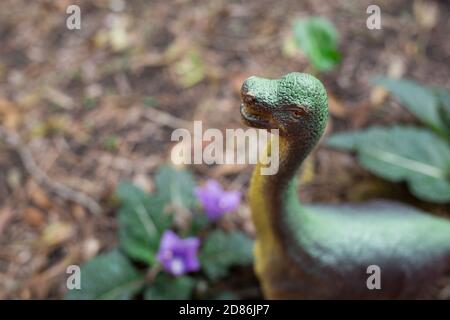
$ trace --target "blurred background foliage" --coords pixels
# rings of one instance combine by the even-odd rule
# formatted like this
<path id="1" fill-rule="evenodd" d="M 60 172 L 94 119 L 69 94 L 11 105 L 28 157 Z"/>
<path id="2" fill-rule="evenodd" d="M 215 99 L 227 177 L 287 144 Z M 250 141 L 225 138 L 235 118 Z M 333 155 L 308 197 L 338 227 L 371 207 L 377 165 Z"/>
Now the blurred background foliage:
<path id="1" fill-rule="evenodd" d="M 302 184 L 299 193 L 303 201 L 335 203 L 380 198 L 395 199 L 449 218 L 449 170 L 450 78 L 449 3 L 445 1 L 399 0 L 355 1 L 341 0 L 329 2 L 288 0 L 228 1 L 176 0 L 172 1 L 74 0 L 48 1 L 5 0 L 0 3 L 0 237 L 0 298 L 63 298 L 66 294 L 67 265 L 82 265 L 84 290 L 68 292 L 67 298 L 260 298 L 261 294 L 251 266 L 251 240 L 254 231 L 245 197 L 252 165 L 198 165 L 181 168 L 167 166 L 174 143 L 170 141 L 170 133 L 177 128 L 191 129 L 194 120 L 202 120 L 204 128 L 241 128 L 239 109 L 239 90 L 243 80 L 252 75 L 276 78 L 290 71 L 311 72 L 324 81 L 329 97 L 330 118 L 324 141 L 307 160 L 298 178 Z M 157 259 L 162 234 L 170 228 L 182 239 L 197 237 L 201 242 L 198 254 L 201 270 L 176 277 L 163 270 Z M 218 181 L 225 190 L 241 191 L 243 197 L 239 206 L 216 221 L 210 221 L 194 190 L 210 179 Z M 81 6 L 82 30 L 69 31 L 65 26 L 66 8 L 72 3 Z M 372 4 L 381 6 L 382 30 L 366 29 L 367 7 Z M 155 232 L 146 232 L 142 217 L 155 219 Z"/>
<path id="2" fill-rule="evenodd" d="M 425 201 L 440 203 L 450 203 L 450 125 L 446 118 L 449 106 L 448 98 L 450 91 L 440 88 L 428 88 L 410 80 L 399 80 L 387 78 L 377 78 L 374 82 L 384 87 L 406 106 L 405 107 L 429 128 L 422 128 L 415 126 L 398 125 L 391 127 L 373 127 L 363 130 L 337 134 L 327 139 L 327 145 L 340 149 L 356 151 L 360 155 L 358 159 L 361 165 L 377 175 L 393 182 L 407 181 L 409 188 L 414 195 Z"/>

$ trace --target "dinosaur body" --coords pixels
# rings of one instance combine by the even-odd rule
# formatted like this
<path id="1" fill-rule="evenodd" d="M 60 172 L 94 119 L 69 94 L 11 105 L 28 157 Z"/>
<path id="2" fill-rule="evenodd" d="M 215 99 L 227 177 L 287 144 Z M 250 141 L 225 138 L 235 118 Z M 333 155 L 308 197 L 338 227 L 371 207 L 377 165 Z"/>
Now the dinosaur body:
<path id="1" fill-rule="evenodd" d="M 267 298 L 285 298 L 289 299 L 306 298 L 406 298 L 423 297 L 436 280 L 450 271 L 450 222 L 444 219 L 437 218 L 408 206 L 392 202 L 376 201 L 358 205 L 325 206 L 302 206 L 298 200 L 294 178 L 301 163 L 317 142 L 322 134 L 327 120 L 327 102 L 325 90 L 320 82 L 312 76 L 298 73 L 291 73 L 277 81 L 253 77 L 245 81 L 242 90 L 243 103 L 241 109 L 243 121 L 248 125 L 259 128 L 276 128 L 280 130 L 280 169 L 276 175 L 261 175 L 260 164 L 256 166 L 252 177 L 249 196 L 253 219 L 256 227 L 255 260 L 255 269 Z M 368 268 L 372 265 L 379 266 L 381 273 L 381 289 L 369 290 L 367 286 Z M 268 152 L 272 149 L 269 143 Z"/>

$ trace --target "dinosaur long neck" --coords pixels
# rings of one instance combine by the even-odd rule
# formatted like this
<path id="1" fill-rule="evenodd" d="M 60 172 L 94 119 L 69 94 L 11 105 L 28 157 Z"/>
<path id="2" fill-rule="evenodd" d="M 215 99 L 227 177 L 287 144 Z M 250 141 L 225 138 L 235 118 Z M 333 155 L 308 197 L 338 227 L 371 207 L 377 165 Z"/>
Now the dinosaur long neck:
<path id="1" fill-rule="evenodd" d="M 252 209 L 253 220 L 255 224 L 258 239 L 264 247 L 268 248 L 274 246 L 286 247 L 291 238 L 289 235 L 289 221 L 291 214 L 297 215 L 296 219 L 302 219 L 306 214 L 305 209 L 301 206 L 297 196 L 295 179 L 298 169 L 315 144 L 315 139 L 295 139 L 279 136 L 279 171 L 274 175 L 261 175 L 261 168 L 264 164 L 258 163 L 255 167 L 251 181 L 249 197 Z M 272 144 L 274 140 L 272 138 L 272 142 L 267 145 L 268 150 L 273 149 Z"/>

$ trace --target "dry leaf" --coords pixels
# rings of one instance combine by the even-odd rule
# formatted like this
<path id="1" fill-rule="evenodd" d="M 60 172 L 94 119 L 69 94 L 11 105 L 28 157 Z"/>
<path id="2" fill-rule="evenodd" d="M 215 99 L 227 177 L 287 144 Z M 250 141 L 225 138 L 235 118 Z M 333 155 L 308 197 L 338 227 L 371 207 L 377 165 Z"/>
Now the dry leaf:
<path id="1" fill-rule="evenodd" d="M 29 224 L 31 226 L 37 228 L 39 228 L 43 226 L 45 222 L 44 214 L 38 209 L 34 207 L 29 207 L 25 209 L 24 214 L 24 218 L 25 222 Z"/>
<path id="2" fill-rule="evenodd" d="M 135 185 L 139 187 L 145 191 L 149 193 L 152 193 L 154 189 L 154 185 L 153 182 L 149 176 L 145 174 L 141 173 L 139 173 L 134 177 L 133 182 Z"/>
<path id="3" fill-rule="evenodd" d="M 425 1 L 421 0 L 415 0 L 413 6 L 413 12 L 416 19 L 420 27 L 427 31 L 432 29 L 437 23 L 439 16 L 439 8 L 437 3 L 429 0 Z"/>
<path id="4" fill-rule="evenodd" d="M 126 50 L 130 45 L 130 36 L 127 30 L 128 28 L 129 22 L 128 18 L 124 15 L 119 15 L 115 14 L 108 17 L 108 22 L 110 26 L 109 35 L 109 40 L 112 50 L 116 52 Z"/>
<path id="5" fill-rule="evenodd" d="M 35 106 L 39 103 L 42 98 L 42 91 L 40 88 L 38 89 L 27 92 L 24 92 L 20 97 L 19 96 L 17 102 L 22 108 L 26 109 L 31 108 Z"/>
<path id="6" fill-rule="evenodd" d="M 7 129 L 11 129 L 13 130 L 17 128 L 19 126 L 21 118 L 19 111 L 19 106 L 13 102 L 8 100 L 1 97 L 0 98 L 0 124 L 3 124 Z"/>
<path id="7" fill-rule="evenodd" d="M 6 175 L 6 180 L 8 184 L 8 185 L 12 190 L 16 190 L 22 186 L 21 182 L 22 178 L 22 174 L 20 170 L 18 168 L 14 167 L 9 170 L 8 171 Z"/>
<path id="8" fill-rule="evenodd" d="M 291 58 L 298 54 L 301 54 L 300 50 L 299 50 L 296 42 L 295 39 L 291 33 L 285 37 L 285 38 L 283 42 L 282 49 L 282 51 L 283 55 L 289 58 Z"/>
<path id="9" fill-rule="evenodd" d="M 390 61 L 387 72 L 388 76 L 392 78 L 398 79 L 402 77 L 406 71 L 406 67 L 405 62 L 403 58 L 399 56 L 395 56 L 390 59 Z M 388 92 L 384 87 L 380 86 L 374 86 L 370 93 L 370 98 L 369 98 L 371 106 L 376 107 L 381 106 L 385 101 L 388 96 Z"/>
<path id="10" fill-rule="evenodd" d="M 88 238 L 83 242 L 82 247 L 82 255 L 84 260 L 88 260 L 96 256 L 99 251 L 101 246 L 99 240 L 95 238 Z"/>
<path id="11" fill-rule="evenodd" d="M 84 207 L 79 204 L 75 203 L 74 203 L 72 207 L 73 216 L 79 221 L 81 221 L 85 219 L 86 215 L 86 211 Z"/>
<path id="12" fill-rule="evenodd" d="M 71 224 L 63 222 L 57 222 L 48 225 L 44 230 L 41 239 L 42 243 L 47 246 L 53 246 L 58 245 L 70 239 L 74 234 L 74 230 Z"/>
<path id="13" fill-rule="evenodd" d="M 52 87 L 47 87 L 44 93 L 45 98 L 46 98 L 55 105 L 61 108 L 66 109 L 71 109 L 73 108 L 75 104 L 73 99 L 69 96 L 60 90 L 56 88 Z"/>
<path id="14" fill-rule="evenodd" d="M 13 216 L 14 212 L 12 208 L 8 207 L 3 207 L 5 208 L 0 209 L 0 235 L 3 234 L 4 229 L 5 229 Z"/>
<path id="15" fill-rule="evenodd" d="M 32 180 L 31 179 L 27 185 L 27 192 L 28 196 L 35 205 L 43 209 L 49 209 L 53 206 L 52 205 L 51 201 L 43 189 L 39 186 Z"/>
<path id="16" fill-rule="evenodd" d="M 181 60 L 177 62 L 173 65 L 174 69 L 175 79 L 182 87 L 187 88 L 191 87 L 195 85 L 204 79 L 205 75 L 205 67 L 202 56 L 199 51 L 195 48 L 190 48 L 185 54 Z"/>
<path id="17" fill-rule="evenodd" d="M 404 74 L 406 70 L 406 67 L 404 59 L 400 56 L 395 56 L 390 59 L 390 61 L 387 73 L 389 77 L 397 79 L 401 78 Z"/>
<path id="18" fill-rule="evenodd" d="M 347 110 L 342 101 L 337 98 L 333 94 L 329 93 L 328 96 L 329 110 L 332 115 L 338 118 L 342 118 L 347 115 Z"/>
<path id="19" fill-rule="evenodd" d="M 376 107 L 377 107 L 383 104 L 385 101 L 388 95 L 388 93 L 383 87 L 379 86 L 374 86 L 376 87 L 373 87 L 370 93 L 370 102 L 371 106 Z"/>

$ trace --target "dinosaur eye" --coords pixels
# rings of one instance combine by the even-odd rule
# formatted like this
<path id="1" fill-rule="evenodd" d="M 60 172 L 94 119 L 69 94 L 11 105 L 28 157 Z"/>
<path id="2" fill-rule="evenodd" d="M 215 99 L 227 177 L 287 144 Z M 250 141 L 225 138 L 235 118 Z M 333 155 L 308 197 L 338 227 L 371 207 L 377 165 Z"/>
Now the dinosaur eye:
<path id="1" fill-rule="evenodd" d="M 293 117 L 298 118 L 302 117 L 304 114 L 305 113 L 304 110 L 300 109 L 296 109 L 298 110 L 293 110 L 291 113 Z"/>

